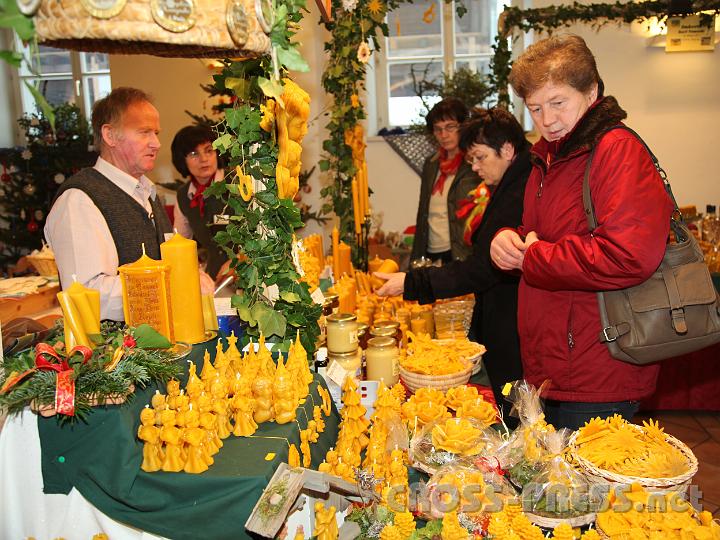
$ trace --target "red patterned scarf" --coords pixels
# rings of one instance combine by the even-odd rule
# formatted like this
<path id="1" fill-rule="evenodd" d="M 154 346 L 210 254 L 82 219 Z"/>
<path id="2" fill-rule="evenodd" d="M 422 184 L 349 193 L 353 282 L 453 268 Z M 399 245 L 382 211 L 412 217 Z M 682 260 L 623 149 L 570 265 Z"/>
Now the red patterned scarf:
<path id="1" fill-rule="evenodd" d="M 444 188 L 444 184 L 448 176 L 456 174 L 457 171 L 464 158 L 464 152 L 458 151 L 454 158 L 450 159 L 448 157 L 447 151 L 442 147 L 439 152 L 439 161 L 440 159 L 439 167 L 440 173 L 438 178 L 433 187 L 431 194 L 442 193 Z"/>
<path id="2" fill-rule="evenodd" d="M 196 191 L 192 198 L 191 197 L 190 206 L 192 208 L 199 207 L 200 215 L 204 217 L 205 201 L 203 196 L 204 190 L 209 186 L 210 182 L 209 180 L 206 184 L 201 184 L 191 175 L 191 181 Z"/>
<path id="3" fill-rule="evenodd" d="M 491 196 L 490 191 L 485 183 L 482 182 L 470 192 L 468 197 L 460 201 L 458 210 L 456 212 L 456 216 L 460 219 L 466 219 L 465 223 L 463 236 L 464 240 L 467 245 L 472 245 L 472 237 L 479 226 L 483 217 Z"/>

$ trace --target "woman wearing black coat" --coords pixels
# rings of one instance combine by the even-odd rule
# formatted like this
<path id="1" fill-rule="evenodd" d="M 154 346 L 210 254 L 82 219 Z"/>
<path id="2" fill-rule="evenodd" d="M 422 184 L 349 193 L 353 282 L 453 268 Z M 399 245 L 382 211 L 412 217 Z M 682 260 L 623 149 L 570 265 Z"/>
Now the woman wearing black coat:
<path id="1" fill-rule="evenodd" d="M 462 127 L 460 146 L 466 153 L 466 159 L 483 181 L 470 195 L 466 205 L 458 211 L 466 218 L 465 239 L 472 244 L 472 253 L 465 261 L 455 261 L 440 268 L 430 267 L 412 270 L 408 273 L 374 274 L 388 281 L 376 292 L 381 296 L 402 294 L 406 300 L 416 300 L 423 304 L 431 303 L 438 299 L 474 293 L 476 301 L 473 316 L 472 327 L 475 338 L 487 347 L 483 360 L 495 398 L 508 425 L 514 424 L 514 419 L 509 419 L 511 404 L 504 399 L 501 391 L 505 383 L 522 378 L 522 368 L 517 329 L 517 294 L 519 278 L 500 271 L 491 262 L 489 249 L 492 239 L 499 230 L 506 227 L 515 228 L 521 223 L 525 187 L 531 168 L 529 157 L 530 145 L 525 138 L 522 128 L 513 115 L 502 109 L 476 110 L 470 121 Z"/>

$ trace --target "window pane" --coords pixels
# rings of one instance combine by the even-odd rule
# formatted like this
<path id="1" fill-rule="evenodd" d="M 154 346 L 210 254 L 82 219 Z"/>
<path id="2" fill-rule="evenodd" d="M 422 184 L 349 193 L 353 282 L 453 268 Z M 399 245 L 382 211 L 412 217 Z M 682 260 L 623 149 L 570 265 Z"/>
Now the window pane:
<path id="1" fill-rule="evenodd" d="M 84 73 L 103 71 L 109 71 L 110 67 L 109 60 L 109 55 L 104 53 L 80 53 L 83 74 Z"/>
<path id="2" fill-rule="evenodd" d="M 58 79 L 44 79 L 39 82 L 38 90 L 46 99 L 51 105 L 59 105 L 65 103 L 74 103 L 75 99 L 74 86 L 74 81 L 70 78 L 60 78 Z M 26 113 L 33 113 L 37 111 L 34 98 L 26 86 L 21 84 L 23 108 Z M 30 84 L 35 84 L 38 80 L 24 79 Z"/>
<path id="3" fill-rule="evenodd" d="M 36 54 L 31 54 L 30 48 L 25 48 L 23 52 L 32 64 L 34 70 L 41 75 L 58 74 L 72 74 L 71 55 L 70 51 L 39 45 L 38 50 Z M 20 73 L 26 75 L 31 75 L 24 63 Z"/>
<path id="4" fill-rule="evenodd" d="M 83 78 L 85 106 L 86 114 L 89 116 L 95 102 L 109 94 L 111 90 L 111 79 L 110 75 L 97 75 L 95 76 L 88 76 Z"/>
<path id="5" fill-rule="evenodd" d="M 467 58 L 456 60 L 455 65 L 456 69 L 463 68 L 461 67 L 467 68 L 473 71 L 479 71 L 485 73 L 489 73 L 490 69 L 490 58 L 486 57 L 480 57 L 478 58 Z"/>
<path id="6" fill-rule="evenodd" d="M 424 80 L 438 84 L 442 82 L 442 68 L 440 58 L 434 61 L 423 63 L 389 64 L 389 71 L 390 94 L 389 101 L 389 122 L 391 126 L 406 126 L 421 121 L 426 110 L 416 92 L 414 88 L 413 73 L 417 84 Z M 439 96 L 425 90 L 426 101 L 430 106 L 439 100 Z"/>
<path id="7" fill-rule="evenodd" d="M 389 33 L 387 51 L 387 58 L 426 56 L 435 56 L 442 55 L 442 6 L 439 0 L 420 0 L 412 4 L 402 4 L 391 12 L 388 16 Z"/>
<path id="8" fill-rule="evenodd" d="M 497 0 L 464 0 L 467 11 L 461 19 L 456 12 L 454 16 L 455 24 L 455 54 L 492 54 L 491 45 L 494 39 L 496 32 L 498 13 Z"/>

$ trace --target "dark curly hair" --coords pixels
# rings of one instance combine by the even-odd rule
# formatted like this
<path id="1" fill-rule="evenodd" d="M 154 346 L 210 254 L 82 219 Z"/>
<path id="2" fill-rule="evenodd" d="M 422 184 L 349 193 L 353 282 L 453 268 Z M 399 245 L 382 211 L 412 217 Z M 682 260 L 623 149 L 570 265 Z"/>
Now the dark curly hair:
<path id="1" fill-rule="evenodd" d="M 454 120 L 461 124 L 468 118 L 468 108 L 462 101 L 456 98 L 450 97 L 442 100 L 435 105 L 426 116 L 426 123 L 428 131 L 432 132 L 435 123 L 446 120 Z"/>
<path id="2" fill-rule="evenodd" d="M 206 143 L 211 143 L 216 139 L 216 135 L 210 126 L 203 125 L 194 125 L 184 127 L 177 132 L 171 144 L 171 148 L 172 162 L 177 171 L 184 177 L 188 177 L 190 173 L 187 167 L 186 160 L 187 155 L 196 149 L 198 145 Z M 219 156 L 218 157 L 218 167 L 222 167 Z"/>
<path id="3" fill-rule="evenodd" d="M 525 148 L 528 144 L 522 127 L 514 116 L 507 110 L 500 108 L 494 108 L 488 109 L 476 108 L 471 111 L 470 119 L 462 126 L 459 146 L 464 151 L 468 150 L 473 144 L 483 144 L 493 148 L 498 154 L 506 141 L 512 145 L 516 153 Z"/>

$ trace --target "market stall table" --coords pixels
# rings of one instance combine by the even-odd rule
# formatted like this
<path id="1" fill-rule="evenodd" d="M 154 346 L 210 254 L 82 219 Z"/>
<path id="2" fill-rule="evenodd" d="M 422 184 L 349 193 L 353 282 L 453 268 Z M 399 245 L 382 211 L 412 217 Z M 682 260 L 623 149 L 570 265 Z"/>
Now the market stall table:
<path id="1" fill-rule="evenodd" d="M 158 387 L 151 385 L 137 393 L 127 405 L 96 408 L 85 421 L 62 425 L 57 418 L 35 417 L 30 411 L 9 420 L 0 435 L 0 503 L 4 516 L 0 529 L 1 538 L 56 538 L 89 538 L 94 534 L 105 531 L 112 539 L 120 526 L 124 538 L 146 538 L 141 531 L 178 539 L 214 538 L 245 538 L 244 523 L 279 463 L 287 460 L 288 442 L 300 446 L 298 422 L 282 425 L 263 423 L 253 437 L 228 437 L 209 470 L 199 475 L 160 472 L 148 473 L 140 470 L 143 445 L 136 437 L 140 413 Z M 315 469 L 337 438 L 339 418 L 335 406 L 317 443 L 311 445 L 312 465 Z M 302 429 L 312 417 L 313 406 L 322 402 L 317 389 L 324 381 L 316 376 L 310 395 L 298 410 L 298 421 Z M 181 362 L 194 361 L 200 370 L 205 349 L 214 356 L 216 340 L 196 346 Z M 82 519 L 90 519 L 89 524 L 83 528 Z M 38 491 L 43 486 L 44 495 Z"/>

